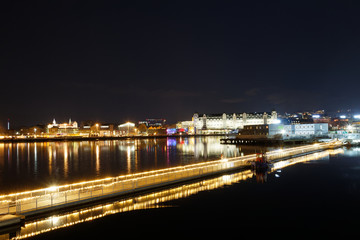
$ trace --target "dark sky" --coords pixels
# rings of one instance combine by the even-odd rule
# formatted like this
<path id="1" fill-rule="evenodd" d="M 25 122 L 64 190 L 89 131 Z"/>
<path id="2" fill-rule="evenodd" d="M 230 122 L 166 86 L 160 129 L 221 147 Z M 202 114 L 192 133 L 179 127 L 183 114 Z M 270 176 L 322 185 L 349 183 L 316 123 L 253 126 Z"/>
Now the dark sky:
<path id="1" fill-rule="evenodd" d="M 42 1 L 8 1 L 7 5 L 0 5 L 0 76 L 1 82 L 0 105 L 0 120 L 4 126 L 8 117 L 14 126 L 51 122 L 54 117 L 61 121 L 71 118 L 78 121 L 91 119 L 107 122 L 135 121 L 146 118 L 166 118 L 169 122 L 190 119 L 195 111 L 209 113 L 256 111 L 300 111 L 322 109 L 331 110 L 352 108 L 359 111 L 360 67 L 360 5 L 358 1 L 286 1 Z"/>

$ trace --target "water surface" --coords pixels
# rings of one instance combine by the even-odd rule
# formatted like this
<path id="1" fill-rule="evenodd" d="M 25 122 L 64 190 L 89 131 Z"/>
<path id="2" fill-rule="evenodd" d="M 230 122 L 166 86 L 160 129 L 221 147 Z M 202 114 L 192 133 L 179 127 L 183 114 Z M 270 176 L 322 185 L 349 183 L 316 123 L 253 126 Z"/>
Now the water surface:
<path id="1" fill-rule="evenodd" d="M 53 227 L 68 223 L 75 216 L 94 217 L 83 223 L 38 235 L 35 239 L 63 239 L 68 237 L 92 239 L 102 238 L 104 232 L 109 236 L 115 237 L 122 236 L 146 237 L 159 236 L 164 232 L 174 234 L 178 237 L 211 237 L 218 236 L 223 238 L 237 235 L 244 236 L 250 234 L 254 237 L 279 237 L 290 238 L 301 236 L 308 238 L 330 236 L 337 233 L 344 238 L 349 234 L 358 234 L 360 190 L 360 148 L 348 149 L 344 148 L 334 151 L 326 151 L 299 158 L 292 162 L 287 160 L 281 167 L 268 172 L 266 176 L 246 170 L 215 177 L 161 190 L 165 195 L 154 193 L 149 193 L 150 200 L 159 196 L 159 201 L 147 201 L 148 205 L 141 205 L 148 200 L 134 196 L 130 197 L 131 201 L 125 201 L 130 204 L 124 208 L 117 203 L 104 206 L 96 207 L 92 210 L 73 213 L 67 218 L 62 215 L 55 215 L 43 220 L 42 224 L 46 224 Z M 38 227 L 40 224 L 28 223 Z"/>
<path id="2" fill-rule="evenodd" d="M 50 186 L 121 175 L 126 174 L 194 163 L 219 159 L 223 157 L 234 157 L 255 152 L 260 149 L 259 147 L 227 145 L 220 144 L 220 137 L 187 137 L 181 138 L 138 139 L 132 140 L 86 141 L 19 143 L 0 143 L 0 194 L 42 188 L 46 188 Z"/>

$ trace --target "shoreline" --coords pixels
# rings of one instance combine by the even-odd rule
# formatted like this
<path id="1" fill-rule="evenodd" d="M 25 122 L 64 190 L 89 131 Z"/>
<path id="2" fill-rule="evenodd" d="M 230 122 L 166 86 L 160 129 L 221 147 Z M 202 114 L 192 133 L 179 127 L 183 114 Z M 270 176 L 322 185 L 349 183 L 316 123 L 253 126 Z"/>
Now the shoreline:
<path id="1" fill-rule="evenodd" d="M 172 138 L 189 137 L 222 136 L 226 136 L 229 134 L 204 134 L 184 135 L 175 134 L 173 135 L 167 135 L 145 136 L 120 136 L 92 137 L 70 136 L 59 137 L 45 138 L 41 137 L 33 138 L 20 139 L 16 138 L 8 138 L 0 139 L 0 143 L 20 143 L 25 142 L 23 143 L 30 142 L 46 142 L 79 141 L 93 141 L 114 140 L 139 139 L 147 139 L 166 138 L 170 137 Z"/>

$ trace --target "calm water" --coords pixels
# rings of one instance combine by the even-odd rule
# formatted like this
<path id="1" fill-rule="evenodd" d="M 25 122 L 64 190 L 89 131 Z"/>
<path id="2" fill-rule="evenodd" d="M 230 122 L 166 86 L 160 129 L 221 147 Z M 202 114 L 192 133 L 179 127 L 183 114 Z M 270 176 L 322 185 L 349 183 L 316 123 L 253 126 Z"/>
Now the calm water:
<path id="1" fill-rule="evenodd" d="M 47 227 L 52 229 L 60 227 L 45 234 L 38 235 L 33 239 L 63 239 L 67 238 L 84 239 L 100 239 L 106 235 L 115 238 L 122 236 L 132 236 L 132 238 L 154 237 L 167 239 L 172 236 L 188 238 L 189 236 L 203 238 L 218 236 L 222 238 L 237 236 L 241 237 L 250 235 L 255 238 L 262 237 L 290 238 L 302 236 L 309 238 L 338 235 L 345 239 L 349 235 L 358 234 L 360 207 L 360 148 L 344 149 L 333 151 L 327 151 L 310 155 L 302 158 L 296 158 L 294 162 L 285 162 L 278 168 L 260 177 L 249 170 L 241 171 L 165 189 L 139 197 L 133 196 L 128 200 L 98 206 L 85 210 L 78 210 L 74 212 L 54 215 L 36 222 L 29 223 L 21 230 L 24 235 L 28 229 L 40 231 Z M 64 226 L 73 222 L 77 223 L 70 227 Z M 88 219 L 88 221 L 78 223 L 82 219 Z"/>
<path id="2" fill-rule="evenodd" d="M 0 194 L 48 187 L 54 185 L 69 183 L 144 171 L 219 159 L 222 155 L 226 157 L 233 157 L 256 152 L 259 147 L 242 147 L 231 145 L 221 145 L 218 137 L 188 137 L 184 138 L 173 138 L 126 140 L 96 141 L 66 142 L 24 143 L 0 143 Z"/>
<path id="3" fill-rule="evenodd" d="M 249 232 L 255 236 L 285 236 L 304 235 L 308 237 L 315 233 L 321 236 L 327 236 L 336 233 L 343 235 L 357 233 L 360 210 L 360 148 L 343 148 L 335 151 L 326 151 L 299 158 L 281 162 L 277 168 L 265 174 L 260 174 L 247 170 L 192 182 L 138 196 L 129 196 L 129 199 L 120 199 L 90 207 L 59 213 L 29 222 L 12 236 L 21 236 L 35 232 L 48 232 L 37 236 L 33 239 L 100 239 L 106 235 L 114 237 L 125 236 L 141 237 L 158 236 L 165 232 L 184 237 L 193 236 L 204 237 L 216 235 L 221 237 L 237 234 L 248 236 Z M 52 182 L 64 182 L 126 173 L 217 159 L 222 155 L 231 156 L 254 153 L 259 148 L 227 145 L 220 145 L 217 137 L 194 138 L 124 141 L 82 142 L 2 145 L 1 176 L 3 190 L 12 191 L 14 187 L 21 188 L 21 184 L 31 186 L 42 186 Z"/>

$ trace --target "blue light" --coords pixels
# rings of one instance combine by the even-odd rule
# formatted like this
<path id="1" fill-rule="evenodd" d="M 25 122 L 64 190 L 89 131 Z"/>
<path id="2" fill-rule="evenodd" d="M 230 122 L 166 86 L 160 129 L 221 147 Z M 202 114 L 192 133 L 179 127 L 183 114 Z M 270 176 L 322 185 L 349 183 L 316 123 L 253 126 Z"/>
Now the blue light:
<path id="1" fill-rule="evenodd" d="M 166 130 L 168 135 L 170 135 L 175 134 L 177 130 L 174 128 L 170 128 Z"/>
<path id="2" fill-rule="evenodd" d="M 177 143 L 176 139 L 172 138 L 168 138 L 167 141 L 167 146 L 172 147 L 176 147 Z"/>

